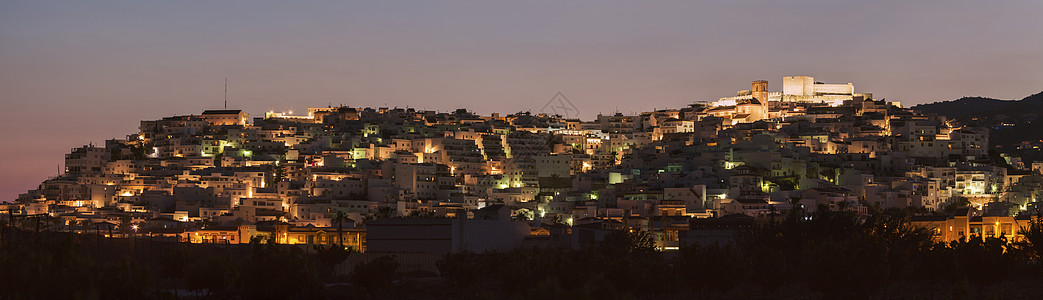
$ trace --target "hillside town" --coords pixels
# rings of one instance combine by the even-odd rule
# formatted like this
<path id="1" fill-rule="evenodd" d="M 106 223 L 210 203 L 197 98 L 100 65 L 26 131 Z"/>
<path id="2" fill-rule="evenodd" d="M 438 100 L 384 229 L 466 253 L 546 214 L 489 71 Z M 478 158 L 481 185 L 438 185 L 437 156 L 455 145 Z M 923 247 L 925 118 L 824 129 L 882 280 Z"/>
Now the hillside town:
<path id="1" fill-rule="evenodd" d="M 855 90 L 853 84 L 824 84 L 809 76 L 784 76 L 782 91 L 770 91 L 767 81 L 759 80 L 732 97 L 634 114 L 599 114 L 594 120 L 580 120 L 546 112 L 479 115 L 465 109 L 443 112 L 404 108 L 320 107 L 303 113 L 269 112 L 253 117 L 240 110 L 207 110 L 197 114 L 142 121 L 136 134 L 74 148 L 65 157 L 64 171 L 10 202 L 0 204 L 1 217 L 20 228 L 198 243 L 238 244 L 264 238 L 279 244 L 341 245 L 365 252 L 457 253 L 530 247 L 578 247 L 599 241 L 614 231 L 642 231 L 652 233 L 657 250 L 670 251 L 692 244 L 728 243 L 738 230 L 795 210 L 810 216 L 818 210 L 849 211 L 865 216 L 880 210 L 901 210 L 909 215 L 908 222 L 932 230 L 938 242 L 985 236 L 1021 240 L 1020 232 L 1036 214 L 1036 199 L 1043 185 L 1043 163 L 1023 161 L 1017 156 L 990 152 L 988 128 L 965 126 L 943 116 L 920 113 Z"/>

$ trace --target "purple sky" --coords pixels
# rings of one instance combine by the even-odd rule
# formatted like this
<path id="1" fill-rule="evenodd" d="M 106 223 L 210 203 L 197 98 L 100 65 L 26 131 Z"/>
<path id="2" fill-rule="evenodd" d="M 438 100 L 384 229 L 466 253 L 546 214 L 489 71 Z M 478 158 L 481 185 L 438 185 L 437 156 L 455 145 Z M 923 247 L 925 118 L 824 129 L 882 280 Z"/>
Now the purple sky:
<path id="1" fill-rule="evenodd" d="M 0 114 L 6 143 L 0 149 L 0 201 L 12 199 L 56 173 L 70 148 L 135 132 L 139 121 L 221 107 L 224 77 L 229 77 L 229 106 L 259 116 L 266 110 L 295 110 L 330 105 L 411 107 L 446 110 L 464 107 L 481 113 L 537 111 L 559 90 L 569 97 L 587 120 L 601 112 L 637 112 L 729 96 L 758 79 L 769 79 L 771 91 L 781 90 L 781 76 L 807 74 L 827 83 L 854 83 L 856 90 L 908 105 L 975 95 L 1014 100 L 1043 91 L 1043 1 L 754 1 L 681 1 L 652 3 L 645 1 L 513 1 L 497 5 L 486 1 L 370 1 L 354 4 L 294 1 L 0 1 Z"/>

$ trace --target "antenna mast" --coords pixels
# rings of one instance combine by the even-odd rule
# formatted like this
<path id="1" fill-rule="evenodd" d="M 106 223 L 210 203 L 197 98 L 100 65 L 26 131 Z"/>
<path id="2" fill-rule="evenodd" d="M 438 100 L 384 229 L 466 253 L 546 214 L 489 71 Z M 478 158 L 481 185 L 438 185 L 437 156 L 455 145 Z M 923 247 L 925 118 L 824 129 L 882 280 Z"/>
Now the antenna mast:
<path id="1" fill-rule="evenodd" d="M 227 77 L 225 78 L 224 87 L 224 109 L 228 110 L 227 109 L 227 82 L 228 84 Z"/>

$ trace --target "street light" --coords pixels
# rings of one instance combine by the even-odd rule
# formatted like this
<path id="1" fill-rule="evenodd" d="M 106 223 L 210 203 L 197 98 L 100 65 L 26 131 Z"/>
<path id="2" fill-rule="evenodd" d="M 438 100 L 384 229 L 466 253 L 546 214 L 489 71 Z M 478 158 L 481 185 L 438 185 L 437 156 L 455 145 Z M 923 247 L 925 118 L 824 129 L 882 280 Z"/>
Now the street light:
<path id="1" fill-rule="evenodd" d="M 134 235 L 131 236 L 131 241 L 130 239 L 132 251 L 134 251 L 134 253 L 138 253 L 136 251 L 136 237 L 138 232 L 139 226 L 136 224 L 130 226 L 130 228 L 134 231 Z"/>

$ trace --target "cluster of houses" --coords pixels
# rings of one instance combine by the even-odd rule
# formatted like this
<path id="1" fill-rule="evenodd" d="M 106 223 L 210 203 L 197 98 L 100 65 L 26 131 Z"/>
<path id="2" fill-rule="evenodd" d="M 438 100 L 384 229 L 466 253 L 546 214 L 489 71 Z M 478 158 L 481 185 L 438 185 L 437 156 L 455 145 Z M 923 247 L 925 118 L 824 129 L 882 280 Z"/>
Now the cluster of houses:
<path id="1" fill-rule="evenodd" d="M 687 244 L 725 241 L 734 230 L 795 208 L 810 214 L 822 209 L 855 211 L 861 214 L 892 208 L 914 212 L 911 222 L 934 229 L 939 240 L 1002 235 L 1017 239 L 1019 225 L 1026 223 L 1043 181 L 1039 171 L 1043 164 L 1026 164 L 1015 157 L 989 155 L 988 129 L 962 126 L 942 116 L 922 114 L 854 91 L 852 84 L 822 84 L 807 76 L 788 76 L 782 92 L 768 92 L 767 81 L 754 81 L 751 90 L 713 102 L 633 114 L 598 115 L 592 122 L 541 113 L 479 115 L 463 109 L 441 112 L 401 108 L 313 107 L 304 115 L 269 112 L 255 119 L 240 110 L 208 110 L 203 113 L 142 122 L 137 134 L 76 148 L 66 155 L 65 171 L 9 203 L 0 204 L 0 213 L 13 224 L 45 223 L 49 229 L 114 236 L 134 235 L 196 243 L 244 243 L 260 238 L 287 244 L 338 244 L 376 252 L 432 252 L 477 251 L 524 246 L 581 246 L 623 229 L 654 232 L 658 247 L 667 251 Z"/>

